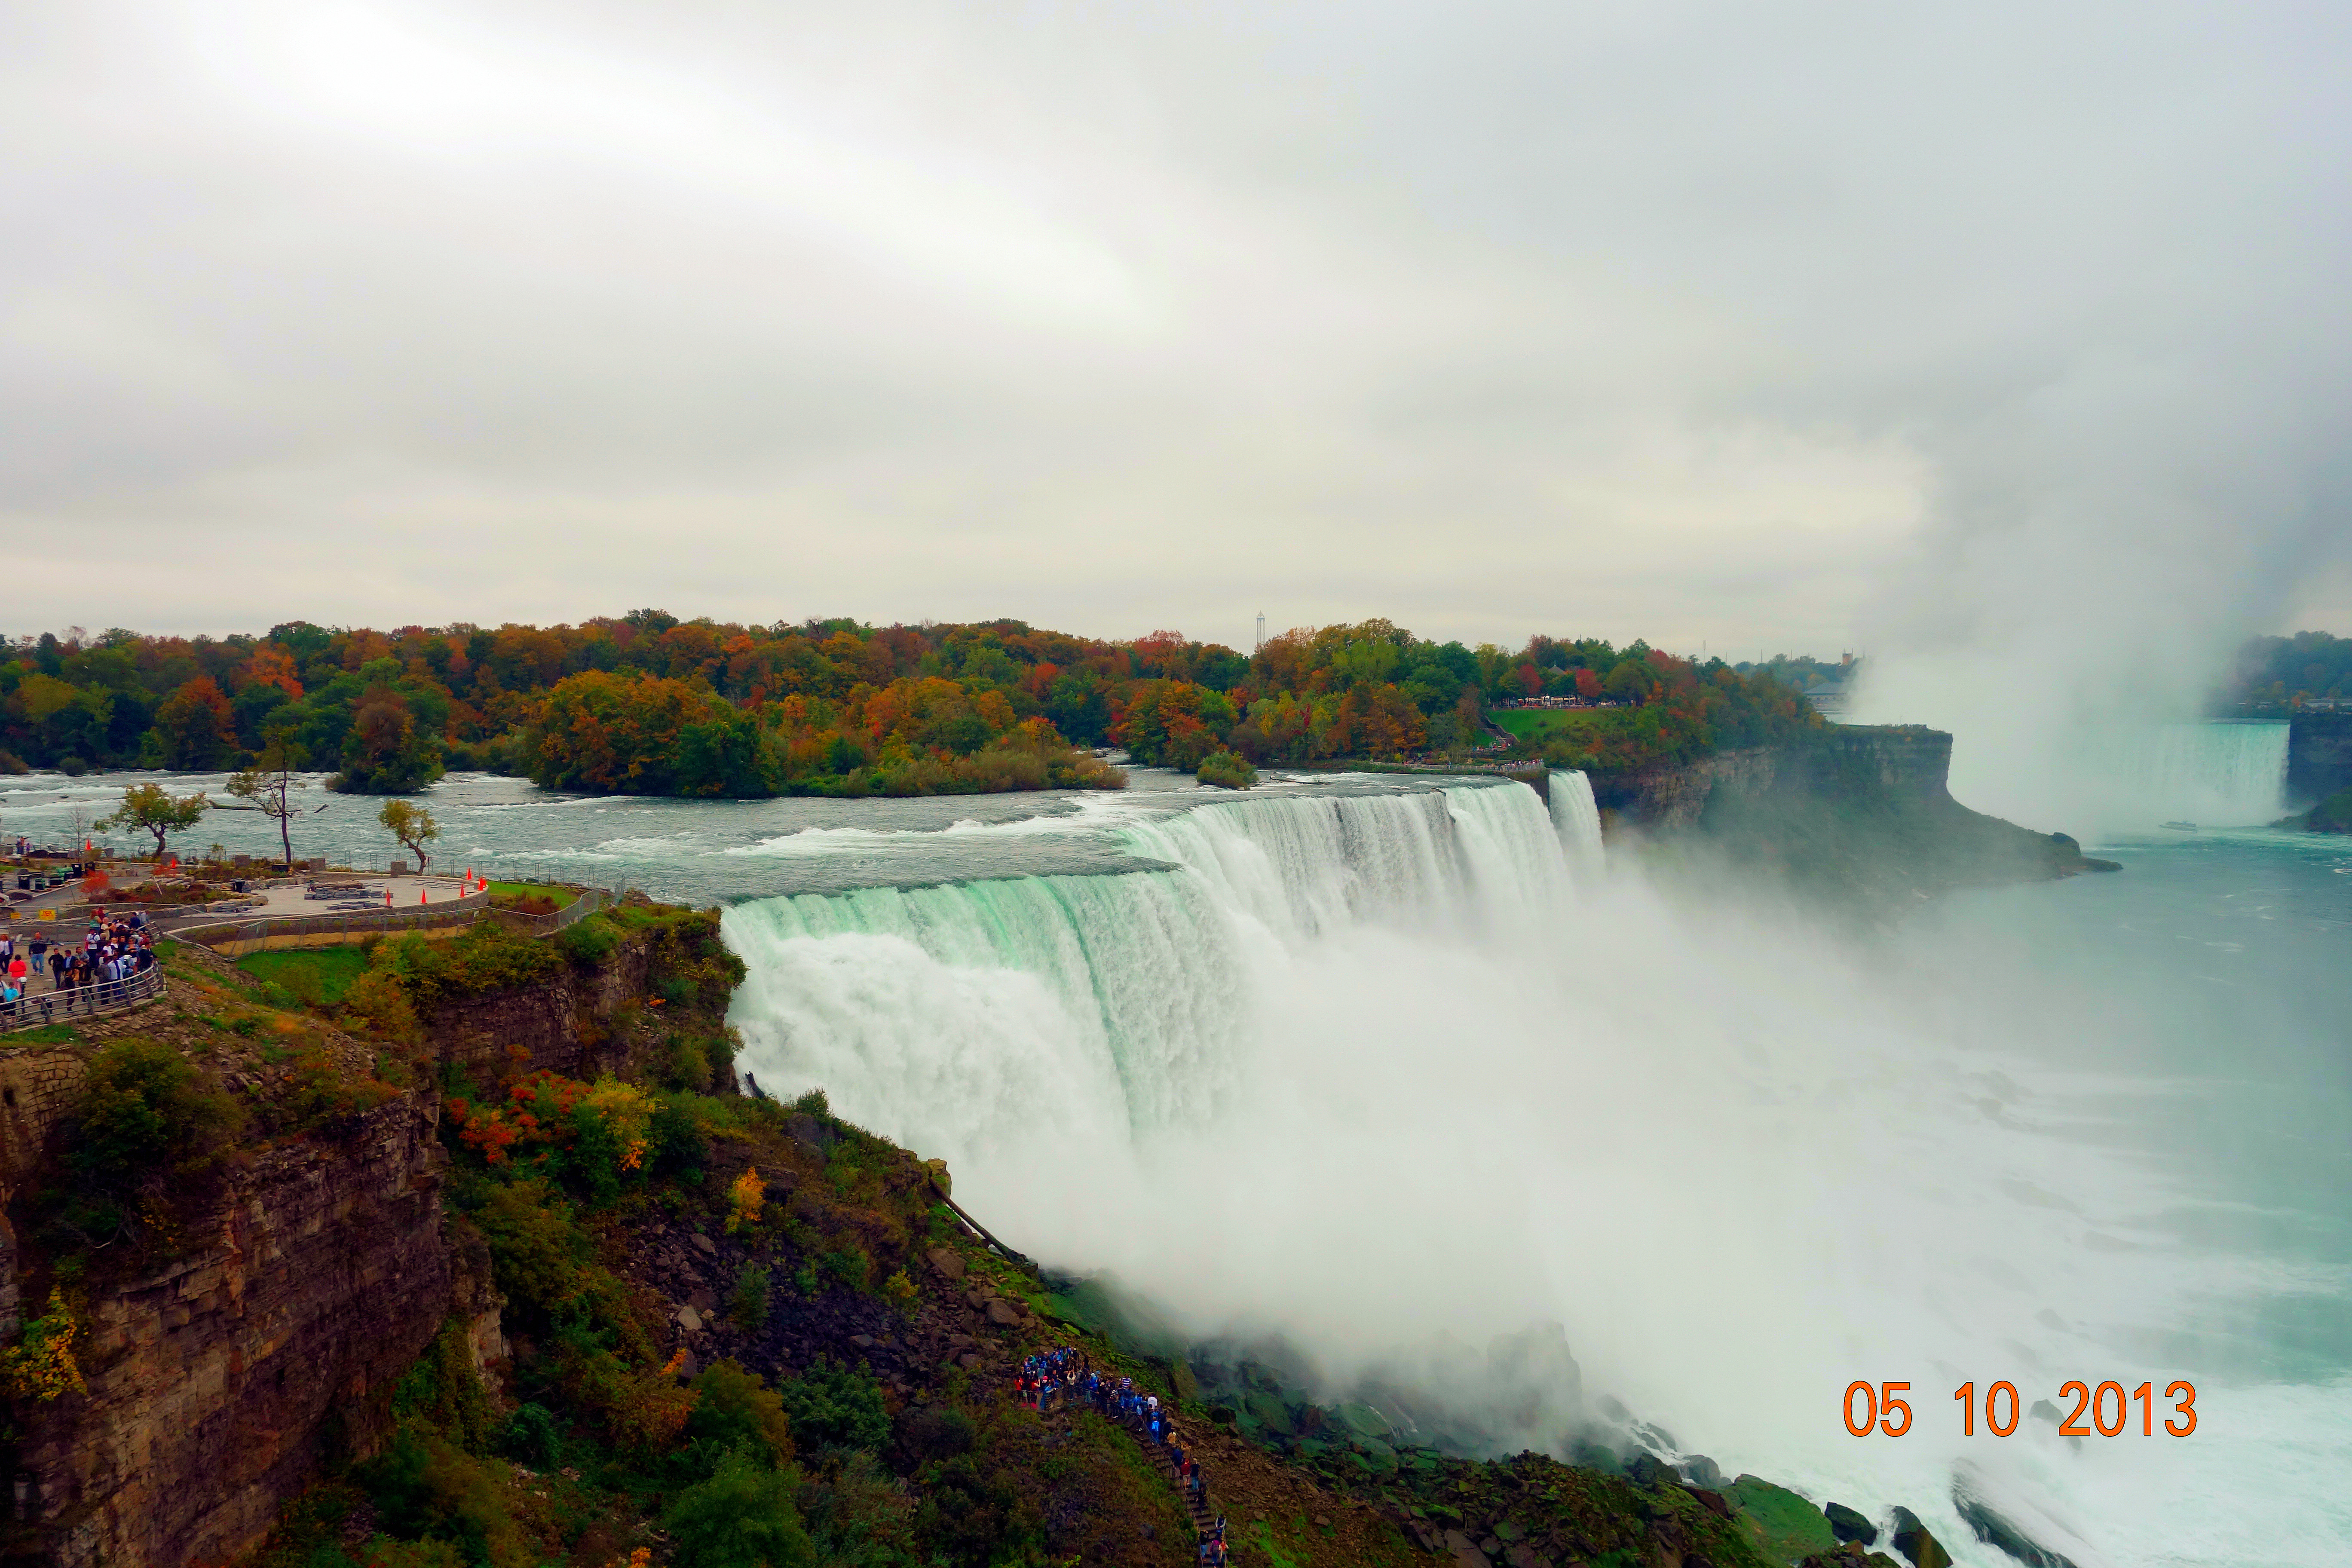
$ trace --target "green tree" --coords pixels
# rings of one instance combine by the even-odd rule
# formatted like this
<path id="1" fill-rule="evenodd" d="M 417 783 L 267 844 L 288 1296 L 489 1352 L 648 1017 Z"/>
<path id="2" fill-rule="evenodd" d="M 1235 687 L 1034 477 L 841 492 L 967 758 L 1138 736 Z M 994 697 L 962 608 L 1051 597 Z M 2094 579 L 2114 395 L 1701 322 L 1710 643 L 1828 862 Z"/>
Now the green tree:
<path id="1" fill-rule="evenodd" d="M 439 837 L 441 831 L 429 812 L 404 800 L 394 798 L 387 802 L 378 815 L 378 821 L 399 843 L 415 856 L 420 876 L 425 870 L 429 860 L 425 846 Z"/>
<path id="2" fill-rule="evenodd" d="M 331 785 L 339 792 L 384 795 L 415 793 L 442 776 L 444 769 L 438 740 L 428 727 L 419 724 L 406 697 L 388 685 L 379 684 L 365 689 L 353 709 L 342 745 L 343 769 Z"/>
<path id="3" fill-rule="evenodd" d="M 683 1568 L 816 1568 L 817 1553 L 794 1505 L 799 1479 L 795 1471 L 769 1468 L 747 1443 L 727 1453 L 709 1479 L 678 1494 L 663 1516 L 663 1524 L 673 1543 L 676 1562 Z"/>
<path id="4" fill-rule="evenodd" d="M 123 828 L 148 831 L 155 837 L 155 857 L 160 860 L 165 856 L 167 835 L 193 828 L 211 805 L 206 795 L 201 791 L 175 798 L 156 783 L 149 782 L 130 786 L 118 811 L 94 824 L 100 829 Z"/>

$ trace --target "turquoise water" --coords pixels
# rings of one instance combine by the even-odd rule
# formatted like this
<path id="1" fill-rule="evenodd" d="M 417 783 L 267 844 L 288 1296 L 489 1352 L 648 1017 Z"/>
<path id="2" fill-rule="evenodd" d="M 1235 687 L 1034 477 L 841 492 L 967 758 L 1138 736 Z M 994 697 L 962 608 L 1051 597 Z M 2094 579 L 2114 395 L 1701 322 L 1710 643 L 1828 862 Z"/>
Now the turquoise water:
<path id="1" fill-rule="evenodd" d="M 1621 853 L 1602 858 L 1568 795 L 1548 815 L 1517 785 L 1315 780 L 1230 797 L 1142 769 L 1129 794 L 854 802 L 691 803 L 552 796 L 509 779 L 455 778 L 431 792 L 447 865 L 639 887 L 657 897 L 730 906 L 727 930 L 752 972 L 736 1008 L 761 1080 L 781 1092 L 823 1082 L 845 1113 L 953 1163 L 961 1195 L 1049 1260 L 1155 1279 L 1176 1317 L 1204 1334 L 1255 1325 L 1314 1347 L 1335 1379 L 1438 1339 L 1474 1345 L 1547 1318 L 1564 1323 L 1589 1392 L 1617 1394 L 1714 1458 L 1876 1512 L 1899 1501 L 1927 1516 L 1966 1568 L 2008 1562 L 1970 1540 L 1949 1505 L 1954 1476 L 1969 1473 L 2080 1566 L 2338 1564 L 2352 1552 L 2352 843 L 2257 829 L 2146 834 L 2096 844 L 2124 872 L 1945 897 L 1866 947 L 1737 898 L 1706 909 L 1674 905 Z M 1934 1428 L 1952 1385 L 2007 1377 L 2048 1394 L 2067 1376 L 2196 1380 L 2202 1424 L 2190 1440 L 1965 1442 Z M 0 780 L 0 830 L 47 837 L 110 805 L 122 781 Z M 1921 1434 L 1904 1443 L 1854 1443 L 1836 1426 L 1836 1396 L 1852 1377 L 1910 1377 L 1922 1397 Z M 361 861 L 390 856 L 371 801 L 319 795 L 296 848 Z M 216 815 L 194 838 L 274 852 L 268 823 Z"/>

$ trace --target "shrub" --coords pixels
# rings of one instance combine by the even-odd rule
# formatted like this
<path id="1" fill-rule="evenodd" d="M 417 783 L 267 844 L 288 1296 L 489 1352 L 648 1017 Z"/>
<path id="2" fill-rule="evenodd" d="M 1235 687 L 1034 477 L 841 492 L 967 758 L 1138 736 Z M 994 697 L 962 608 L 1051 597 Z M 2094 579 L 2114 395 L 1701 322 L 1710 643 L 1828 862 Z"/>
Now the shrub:
<path id="1" fill-rule="evenodd" d="M 543 1406 L 532 1401 L 520 1405 L 501 1428 L 496 1439 L 497 1451 L 512 1460 L 534 1466 L 545 1471 L 558 1468 L 562 1456 L 562 1440 L 553 1415 Z"/>
<path id="2" fill-rule="evenodd" d="M 778 1390 L 793 1432 L 804 1440 L 833 1447 L 878 1450 L 888 1441 L 890 1426 L 879 1384 L 869 1373 L 837 1365 L 821 1355 L 804 1374 L 783 1382 Z"/>
<path id="3" fill-rule="evenodd" d="M 360 1468 L 359 1474 L 386 1533 L 399 1537 L 433 1536 L 459 1544 L 465 1561 L 500 1568 L 529 1568 L 534 1558 L 508 1510 L 496 1468 L 467 1454 L 440 1435 L 404 1424 L 382 1456 Z"/>
<path id="4" fill-rule="evenodd" d="M 968 1451 L 975 1445 L 976 1426 L 968 1415 L 950 1406 L 927 1405 L 913 1411 L 901 1420 L 901 1440 L 917 1460 L 924 1462 L 945 1459 Z"/>
<path id="5" fill-rule="evenodd" d="M 410 994 L 393 973 L 373 970 L 352 981 L 342 994 L 343 1026 L 353 1032 L 397 1041 L 414 1041 L 421 1037 L 421 1028 Z"/>
<path id="6" fill-rule="evenodd" d="M 1195 779 L 1202 784 L 1234 789 L 1248 789 L 1257 782 L 1256 768 L 1249 762 L 1232 751 L 1218 751 L 1200 762 Z"/>
<path id="7" fill-rule="evenodd" d="M 747 1168 L 729 1187 L 730 1210 L 725 1227 L 730 1234 L 755 1228 L 761 1221 L 765 1194 L 765 1184 L 755 1168 Z"/>
<path id="8" fill-rule="evenodd" d="M 125 1185 L 173 1166 L 184 1168 L 205 1159 L 243 1124 L 242 1109 L 226 1095 L 204 1089 L 193 1067 L 172 1047 L 142 1040 L 121 1040 L 92 1058 L 79 1112 L 79 1132 L 70 1160 L 76 1171 L 104 1187 Z"/>
<path id="9" fill-rule="evenodd" d="M 749 1445 L 761 1461 L 772 1467 L 788 1463 L 793 1457 L 790 1421 L 780 1393 L 765 1385 L 764 1379 L 730 1358 L 715 1363 L 693 1382 L 698 1401 L 685 1428 L 688 1438 L 715 1458 Z"/>
<path id="10" fill-rule="evenodd" d="M 800 1479 L 795 1473 L 769 1468 L 746 1447 L 729 1452 L 709 1479 L 678 1495 L 663 1515 L 663 1526 L 672 1540 L 678 1568 L 815 1568 L 817 1553 L 794 1505 Z"/>
<path id="11" fill-rule="evenodd" d="M 728 1306 L 729 1316 L 739 1327 L 749 1333 L 765 1323 L 770 1312 L 772 1275 L 770 1270 L 756 1264 L 747 1264 L 740 1273 L 730 1295 Z"/>
<path id="12" fill-rule="evenodd" d="M 71 1307 L 61 1292 L 53 1289 L 46 1313 L 27 1323 L 18 1342 L 0 1352 L 0 1385 L 5 1385 L 9 1397 L 22 1401 L 50 1401 L 67 1393 L 86 1393 L 86 1385 L 71 1350 L 79 1333 Z"/>
<path id="13" fill-rule="evenodd" d="M 396 1419 L 432 1430 L 473 1453 L 482 1453 L 489 1444 L 492 1411 L 490 1397 L 475 1370 L 469 1339 L 464 1321 L 454 1317 L 446 1321 L 422 1357 L 395 1384 L 393 1405 Z"/>
<path id="14" fill-rule="evenodd" d="M 590 915 L 558 931 L 554 942 L 568 961 L 581 968 L 599 968 L 609 959 L 619 944 L 619 934 L 610 923 L 600 915 Z"/>

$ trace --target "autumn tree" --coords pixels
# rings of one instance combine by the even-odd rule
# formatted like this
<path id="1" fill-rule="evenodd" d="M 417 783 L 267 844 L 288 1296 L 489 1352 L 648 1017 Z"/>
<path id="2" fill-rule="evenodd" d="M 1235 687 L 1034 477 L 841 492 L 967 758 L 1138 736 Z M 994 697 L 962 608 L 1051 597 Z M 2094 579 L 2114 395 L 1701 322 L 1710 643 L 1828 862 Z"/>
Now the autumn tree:
<path id="1" fill-rule="evenodd" d="M 203 791 L 174 798 L 159 784 L 149 781 L 127 788 L 119 810 L 94 825 L 100 830 L 121 828 L 148 831 L 155 837 L 155 856 L 160 861 L 165 855 L 167 835 L 193 828 L 211 804 Z"/>
<path id="2" fill-rule="evenodd" d="M 174 770 L 202 771 L 220 764 L 235 740 L 235 719 L 227 698 L 210 676 L 199 675 L 184 682 L 156 709 L 154 727 L 161 739 L 164 765 Z"/>
<path id="3" fill-rule="evenodd" d="M 388 801 L 378 815 L 378 821 L 401 845 L 415 856 L 419 875 L 424 875 L 429 861 L 425 845 L 440 837 L 441 831 L 429 812 L 404 800 L 395 798 Z"/>

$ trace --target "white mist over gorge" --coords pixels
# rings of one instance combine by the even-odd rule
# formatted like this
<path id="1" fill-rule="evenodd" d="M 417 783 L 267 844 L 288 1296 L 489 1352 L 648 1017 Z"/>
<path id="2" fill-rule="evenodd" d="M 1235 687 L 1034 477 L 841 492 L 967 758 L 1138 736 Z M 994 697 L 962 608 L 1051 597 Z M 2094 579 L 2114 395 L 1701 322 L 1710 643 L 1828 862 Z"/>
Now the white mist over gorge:
<path id="1" fill-rule="evenodd" d="M 2233 649 L 2352 623 L 2352 7 L 2312 4 L 1629 5 L 1618 0 L 18 0 L 0 18 L 0 835 L 100 843 L 133 776 L 221 804 L 180 846 L 382 866 L 381 801 L 327 788 L 330 773 L 430 804 L 442 864 L 722 910 L 746 1079 L 949 1163 L 956 1200 L 1063 1282 L 1146 1315 L 1208 1378 L 1281 1375 L 1266 1394 L 1373 1409 L 1384 1454 L 1546 1452 L 1620 1476 L 1636 1451 L 1853 1505 L 1883 1528 L 1914 1510 L 1961 1568 L 2014 1568 L 1970 1500 L 2015 1523 L 2046 1568 L 2340 1568 L 2352 1533 L 2352 842 L 2305 812 L 2352 797 L 2352 664 L 2296 657 L 2234 686 Z M 2198 1387 L 2193 1436 L 1960 1436 L 1951 1391 L 2011 1380 L 2032 1408 L 2072 1380 Z M 228 782 L 271 746 L 319 773 L 284 839 Z M 1836 1400 L 1853 1381 L 1911 1383 L 1909 1436 L 1851 1436 Z M 1302 1475 L 1317 1458 L 1235 1404 L 1234 1431 Z M 1837 684 L 1803 696 L 1751 669 L 1782 653 Z M 1526 1542 L 1459 1551 L 1528 1568 Z"/>
<path id="2" fill-rule="evenodd" d="M 1971 1541 L 1950 1503 L 1951 1467 L 2076 1563 L 2323 1562 L 2277 1542 L 2340 1537 L 2323 1475 L 2350 1454 L 2340 1332 L 2320 1352 L 2336 1393 L 2263 1386 L 2242 1319 L 2313 1290 L 2341 1300 L 2334 1266 L 2217 1245 L 2210 1217 L 2248 1194 L 2172 1172 L 2117 1117 L 2116 1097 L 2193 1095 L 2154 1067 L 2094 1073 L 2074 1031 L 2095 1009 L 2101 1038 L 2156 1037 L 2192 1055 L 2207 1007 L 2173 1019 L 2174 986 L 2114 995 L 1999 953 L 2010 893 L 1865 956 L 1805 925 L 1738 907 L 1677 910 L 1635 870 L 1607 871 L 1584 780 L 1555 774 L 1551 808 L 1517 784 L 1234 799 L 1137 816 L 1116 799 L 1051 829 L 1106 833 L 1172 869 L 767 899 L 736 907 L 727 930 L 752 972 L 737 1005 L 747 1068 L 783 1096 L 821 1084 L 837 1110 L 951 1163 L 963 1202 L 1057 1267 L 1110 1270 L 1202 1337 L 1277 1334 L 1308 1353 L 1334 1392 L 1371 1373 L 1438 1406 L 1483 1404 L 1483 1381 L 1410 1371 L 1446 1340 L 1474 1349 L 1547 1321 L 1564 1325 L 1588 1394 L 1612 1396 L 1717 1462 L 1880 1509 L 1906 1501 L 1950 1541 Z M 1958 1384 L 2098 1365 L 2129 1381 L 2174 1375 L 2186 1344 L 2225 1382 L 2204 1385 L 2242 1413 L 2191 1456 L 1958 1444 L 1937 1404 Z M 1917 1441 L 1867 1448 L 1843 1435 L 1825 1401 L 1854 1376 L 1911 1379 L 1927 1415 Z M 1481 1410 L 1499 1445 L 1564 1450 L 1591 1410 L 1558 1388 L 1531 1428 Z M 2323 1249 L 2342 1245 L 2343 1206 L 2326 1199 Z M 2007 997 L 1986 1001 L 1979 966 L 1999 963 Z"/>

